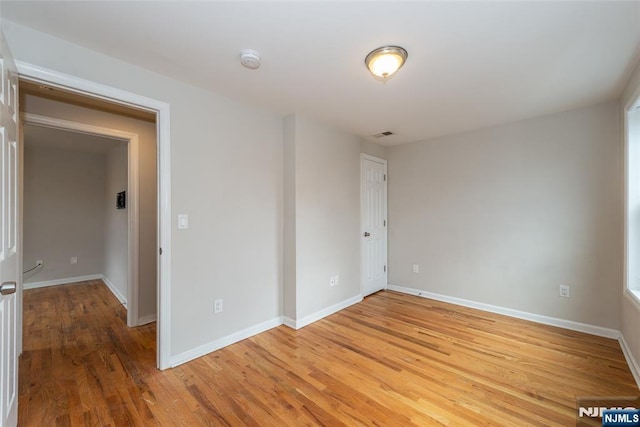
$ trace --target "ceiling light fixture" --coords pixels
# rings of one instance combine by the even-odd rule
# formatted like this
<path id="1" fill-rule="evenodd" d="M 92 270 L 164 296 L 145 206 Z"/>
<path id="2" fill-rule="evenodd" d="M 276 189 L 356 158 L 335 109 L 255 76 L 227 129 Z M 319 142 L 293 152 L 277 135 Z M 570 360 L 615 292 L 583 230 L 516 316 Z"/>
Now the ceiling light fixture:
<path id="1" fill-rule="evenodd" d="M 365 64 L 374 77 L 383 81 L 388 79 L 403 66 L 408 56 L 407 52 L 404 48 L 397 46 L 383 46 L 372 51 L 365 57 Z"/>

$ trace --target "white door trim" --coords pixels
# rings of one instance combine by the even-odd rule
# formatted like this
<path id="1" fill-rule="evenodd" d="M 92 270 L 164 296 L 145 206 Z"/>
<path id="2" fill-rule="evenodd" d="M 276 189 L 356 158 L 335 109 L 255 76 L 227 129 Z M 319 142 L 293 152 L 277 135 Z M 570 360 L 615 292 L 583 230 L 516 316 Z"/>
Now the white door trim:
<path id="1" fill-rule="evenodd" d="M 388 285 L 388 228 L 389 224 L 388 217 L 388 182 L 385 178 L 384 185 L 384 216 L 386 223 L 384 230 L 385 248 L 385 264 L 387 267 L 385 274 L 386 277 L 385 290 Z M 384 165 L 384 173 L 386 177 L 388 173 L 387 168 L 388 164 L 387 160 L 363 153 L 360 154 L 360 189 L 361 211 L 362 212 L 363 206 L 363 199 L 364 195 L 363 190 L 363 182 L 362 175 L 363 165 L 365 160 L 372 161 Z M 364 247 L 364 243 L 362 239 L 362 233 L 360 238 L 361 242 L 360 246 L 361 254 L 361 278 L 360 282 L 361 288 L 361 295 L 365 296 L 368 294 L 365 289 L 365 276 L 363 259 Z M 360 232 L 363 233 L 362 218 L 362 213 L 361 216 Z"/>
<path id="2" fill-rule="evenodd" d="M 158 170 L 158 249 L 162 248 L 162 255 L 157 257 L 158 273 L 158 306 L 157 329 L 157 368 L 162 369 L 170 368 L 171 344 L 171 307 L 170 303 L 171 289 L 171 186 L 170 163 L 170 105 L 164 102 L 112 87 L 19 61 L 16 62 L 20 78 L 30 82 L 44 84 L 66 90 L 74 93 L 156 113 Z"/>
<path id="3" fill-rule="evenodd" d="M 128 142 L 128 235 L 127 296 L 127 326 L 132 327 L 140 325 L 138 312 L 139 284 L 138 276 L 139 254 L 139 172 L 138 168 L 139 160 L 139 139 L 138 134 L 122 131 L 117 129 L 107 128 L 35 114 L 27 112 L 21 115 L 23 123 L 45 127 L 98 136 L 116 138 Z"/>

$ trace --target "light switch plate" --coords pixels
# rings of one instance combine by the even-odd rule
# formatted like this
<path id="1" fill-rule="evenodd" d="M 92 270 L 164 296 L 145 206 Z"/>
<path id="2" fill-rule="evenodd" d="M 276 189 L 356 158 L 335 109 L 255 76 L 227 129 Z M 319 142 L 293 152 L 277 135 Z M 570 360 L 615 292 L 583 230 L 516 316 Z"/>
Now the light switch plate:
<path id="1" fill-rule="evenodd" d="M 177 225 L 178 229 L 188 229 L 189 227 L 189 222 L 188 215 L 186 214 L 178 214 L 178 223 Z"/>

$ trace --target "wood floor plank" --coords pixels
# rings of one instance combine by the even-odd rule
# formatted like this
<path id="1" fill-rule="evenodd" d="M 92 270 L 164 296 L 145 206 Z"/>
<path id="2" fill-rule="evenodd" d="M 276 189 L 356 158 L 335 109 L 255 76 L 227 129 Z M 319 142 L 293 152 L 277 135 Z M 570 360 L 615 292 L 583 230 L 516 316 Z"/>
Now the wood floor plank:
<path id="1" fill-rule="evenodd" d="M 126 328 L 126 311 L 100 280 L 33 290 L 24 292 L 24 351 L 20 359 L 19 422 L 21 426 L 354 426 L 456 425 L 555 426 L 575 425 L 576 396 L 635 396 L 640 395 L 617 341 L 388 291 L 369 296 L 364 301 L 297 331 L 281 326 L 165 372 L 155 369 L 155 324 Z"/>

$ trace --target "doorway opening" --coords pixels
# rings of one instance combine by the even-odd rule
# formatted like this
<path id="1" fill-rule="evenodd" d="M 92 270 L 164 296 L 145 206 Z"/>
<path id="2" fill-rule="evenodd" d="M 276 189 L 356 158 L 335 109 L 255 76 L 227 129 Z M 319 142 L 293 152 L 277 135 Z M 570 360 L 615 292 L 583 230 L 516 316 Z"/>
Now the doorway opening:
<path id="1" fill-rule="evenodd" d="M 155 168 L 147 174 L 143 193 L 145 217 L 151 217 L 151 221 L 140 225 L 140 141 L 139 134 L 36 114 L 32 112 L 54 112 L 58 116 L 104 121 L 110 120 L 152 131 L 143 139 L 155 160 L 155 124 L 131 121 L 123 116 L 105 116 L 102 112 L 85 109 L 76 102 L 64 102 L 39 96 L 27 83 L 21 92 L 24 155 L 23 228 L 23 261 L 28 266 L 24 281 L 24 289 L 98 279 L 102 280 L 127 310 L 127 324 L 130 328 L 156 320 L 156 286 L 155 234 L 156 200 Z M 145 296 L 154 301 L 140 306 L 140 285 Z M 140 234 L 144 235 L 141 249 Z M 122 207 L 116 204 L 122 198 Z"/>
<path id="2" fill-rule="evenodd" d="M 124 111 L 132 115 L 145 115 L 154 117 L 156 133 L 155 144 L 156 154 L 153 162 L 157 167 L 155 196 L 157 197 L 156 212 L 157 225 L 155 232 L 156 242 L 153 249 L 156 263 L 156 274 L 155 289 L 158 295 L 154 303 L 157 314 L 156 343 L 156 366 L 160 369 L 170 368 L 170 334 L 169 323 L 170 307 L 169 297 L 170 271 L 169 267 L 170 253 L 170 232 L 169 211 L 170 203 L 169 122 L 169 106 L 165 103 L 120 90 L 52 71 L 20 63 L 18 67 L 22 86 L 34 86 L 44 91 L 53 91 L 62 97 L 74 97 L 82 100 L 85 107 L 105 110 L 111 112 Z M 129 151 L 133 145 L 131 135 L 119 135 L 120 139 L 129 140 Z M 30 117 L 34 121 L 47 119 Z M 133 305 L 131 301 L 127 301 L 130 309 Z M 47 122 L 47 126 L 56 127 Z M 89 129 L 89 134 L 94 130 Z"/>

